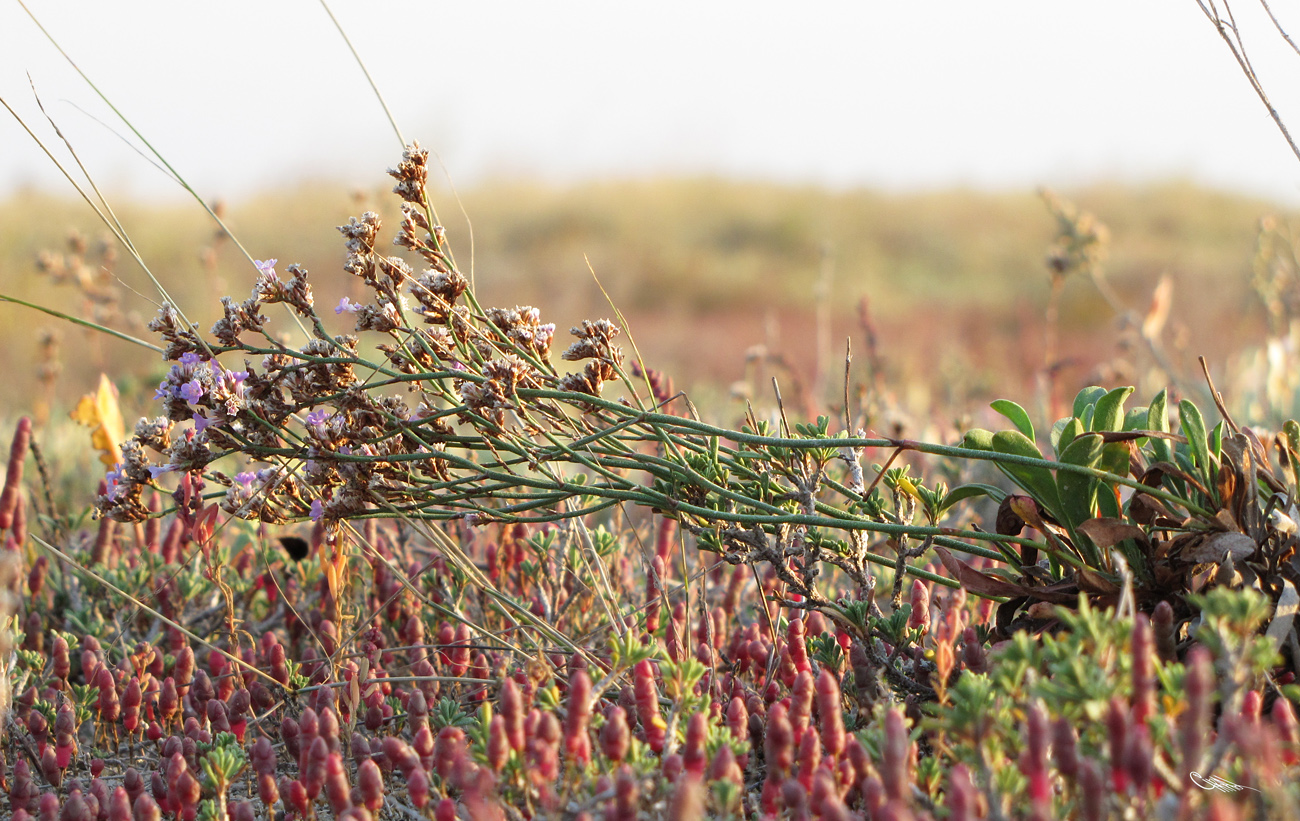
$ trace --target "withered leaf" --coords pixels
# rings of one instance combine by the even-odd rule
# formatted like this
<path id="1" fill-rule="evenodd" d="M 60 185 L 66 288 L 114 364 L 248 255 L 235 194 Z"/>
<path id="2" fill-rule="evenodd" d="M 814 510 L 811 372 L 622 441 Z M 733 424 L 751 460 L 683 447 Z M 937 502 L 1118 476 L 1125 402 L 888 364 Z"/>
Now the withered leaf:
<path id="1" fill-rule="evenodd" d="M 1241 532 L 1239 525 L 1230 512 L 1224 509 L 1220 509 L 1214 513 L 1213 521 L 1222 529 L 1226 531 Z"/>
<path id="2" fill-rule="evenodd" d="M 1237 473 L 1229 458 L 1225 454 L 1218 473 L 1216 484 L 1220 499 L 1226 503 L 1232 498 L 1237 485 Z"/>
<path id="3" fill-rule="evenodd" d="M 1078 529 L 1084 532 L 1100 550 L 1106 550 L 1127 539 L 1132 539 L 1143 545 L 1148 544 L 1147 536 L 1141 528 L 1128 524 L 1118 519 L 1110 518 L 1094 518 L 1079 524 Z"/>
<path id="4" fill-rule="evenodd" d="M 1076 569 L 1076 577 L 1080 588 L 1087 593 L 1103 595 L 1113 595 L 1119 593 L 1121 588 L 1104 574 L 1085 567 L 1081 567 Z"/>
<path id="5" fill-rule="evenodd" d="M 996 532 L 1001 535 L 1017 536 L 1022 532 L 1025 522 L 1011 507 L 1011 501 L 1016 496 L 1007 496 L 1000 504 L 996 515 L 995 528 Z"/>
<path id="6" fill-rule="evenodd" d="M 1182 552 L 1181 557 L 1184 561 L 1199 563 L 1206 562 L 1222 563 L 1230 555 L 1235 563 L 1247 559 L 1255 553 L 1257 546 L 1251 538 L 1241 533 L 1223 532 L 1211 534 L 1198 544 Z"/>
<path id="7" fill-rule="evenodd" d="M 1033 619 L 1043 620 L 1056 618 L 1056 605 L 1040 601 L 1029 606 L 1025 611 L 1027 616 Z"/>
<path id="8" fill-rule="evenodd" d="M 1077 600 L 1077 595 L 1065 592 L 1040 588 L 1032 588 L 998 579 L 973 568 L 957 558 L 946 548 L 937 545 L 933 548 L 939 556 L 945 567 L 962 586 L 970 592 L 983 596 L 1016 597 L 1026 596 L 1056 603 L 1071 604 Z"/>
<path id="9" fill-rule="evenodd" d="M 1159 500 L 1145 493 L 1136 493 L 1132 496 L 1129 506 L 1129 515 L 1140 524 L 1171 528 L 1179 526 L 1180 522 L 1168 508 Z"/>
<path id="10" fill-rule="evenodd" d="M 962 586 L 973 593 L 988 596 L 996 596 L 1017 597 L 1027 595 L 1027 591 L 1019 585 L 997 579 L 973 568 L 955 557 L 950 551 L 941 546 L 935 545 L 933 549 L 939 556 L 945 567 Z"/>
<path id="11" fill-rule="evenodd" d="M 1164 475 L 1176 477 L 1206 496 L 1210 496 L 1208 489 L 1195 477 L 1184 471 L 1175 464 L 1168 462 L 1157 462 L 1152 464 L 1145 474 L 1139 479 L 1140 483 L 1153 488 L 1160 488 L 1162 479 Z"/>
<path id="12" fill-rule="evenodd" d="M 1008 601 L 999 606 L 996 612 L 995 622 L 997 633 L 1004 638 L 1009 637 L 1011 630 L 1011 626 L 1020 607 L 1028 601 L 1027 597 L 1022 596 Z"/>

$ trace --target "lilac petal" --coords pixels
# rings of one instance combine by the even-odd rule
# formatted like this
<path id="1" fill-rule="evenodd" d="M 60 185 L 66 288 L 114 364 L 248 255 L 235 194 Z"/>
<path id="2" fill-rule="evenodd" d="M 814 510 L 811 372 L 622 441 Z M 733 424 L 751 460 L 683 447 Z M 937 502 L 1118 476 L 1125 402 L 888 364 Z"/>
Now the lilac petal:
<path id="1" fill-rule="evenodd" d="M 193 404 L 197 403 L 202 397 L 204 392 L 202 386 L 196 378 L 184 384 L 179 391 L 181 395 L 188 403 Z"/>

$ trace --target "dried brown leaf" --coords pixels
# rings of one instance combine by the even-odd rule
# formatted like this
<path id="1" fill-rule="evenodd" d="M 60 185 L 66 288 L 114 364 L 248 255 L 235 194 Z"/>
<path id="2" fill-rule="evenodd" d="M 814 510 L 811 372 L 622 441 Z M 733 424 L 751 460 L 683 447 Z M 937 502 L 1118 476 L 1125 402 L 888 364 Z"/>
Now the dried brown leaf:
<path id="1" fill-rule="evenodd" d="M 1085 567 L 1078 567 L 1076 571 L 1076 576 L 1080 589 L 1090 594 L 1107 595 L 1119 594 L 1121 587 L 1103 574 Z"/>
<path id="2" fill-rule="evenodd" d="M 960 584 L 970 592 L 984 596 L 1012 597 L 1026 597 L 1064 604 L 1070 604 L 1076 602 L 1077 596 L 1067 592 L 1050 589 L 1034 588 L 997 579 L 973 568 L 955 557 L 947 548 L 935 545 L 934 549 L 947 569 Z"/>
<path id="3" fill-rule="evenodd" d="M 1244 534 L 1232 532 L 1224 532 L 1210 535 L 1198 544 L 1182 552 L 1181 557 L 1184 561 L 1199 563 L 1206 562 L 1221 563 L 1230 556 L 1235 563 L 1247 559 L 1255 553 L 1257 546 L 1254 541 Z"/>
<path id="4" fill-rule="evenodd" d="M 1149 543 L 1145 532 L 1140 528 L 1126 523 L 1118 519 L 1108 518 L 1093 518 L 1082 523 L 1077 527 L 1090 538 L 1098 548 L 1104 551 L 1127 539 L 1132 539 L 1145 546 Z"/>

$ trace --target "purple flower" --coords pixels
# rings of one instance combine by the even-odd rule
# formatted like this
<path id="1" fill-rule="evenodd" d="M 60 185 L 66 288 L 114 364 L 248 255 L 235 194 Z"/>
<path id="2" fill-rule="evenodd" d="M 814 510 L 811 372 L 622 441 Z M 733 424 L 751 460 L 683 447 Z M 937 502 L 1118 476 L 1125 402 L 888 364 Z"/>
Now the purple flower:
<path id="1" fill-rule="evenodd" d="M 159 384 L 158 388 L 155 393 L 153 398 L 156 400 L 171 398 L 172 394 L 172 390 L 167 379 L 163 379 Z"/>
<path id="2" fill-rule="evenodd" d="M 254 260 L 255 267 L 262 273 L 271 276 L 275 276 L 275 272 L 274 267 L 278 261 L 276 258 L 263 261 L 259 260 Z"/>
<path id="3" fill-rule="evenodd" d="M 246 487 L 251 487 L 252 483 L 256 481 L 257 475 L 252 472 L 241 472 L 235 476 L 235 481 Z"/>
<path id="4" fill-rule="evenodd" d="M 202 432 L 213 423 L 202 413 L 196 411 L 192 417 L 194 424 L 194 428 L 196 432 Z"/>
<path id="5" fill-rule="evenodd" d="M 329 415 L 329 411 L 324 408 L 320 408 L 309 413 L 306 418 L 307 423 L 314 427 L 320 426 L 325 422 Z"/>
<path id="6" fill-rule="evenodd" d="M 204 391 L 201 385 L 197 379 L 193 379 L 184 384 L 180 389 L 180 395 L 190 404 L 195 404 L 202 398 Z"/>
<path id="7" fill-rule="evenodd" d="M 188 366 L 193 366 L 199 364 L 202 360 L 199 354 L 192 352 L 187 352 L 181 355 L 181 363 Z"/>
<path id="8" fill-rule="evenodd" d="M 320 499 L 314 499 L 311 505 L 310 514 L 311 520 L 318 523 L 323 515 L 323 504 Z"/>
<path id="9" fill-rule="evenodd" d="M 279 468 L 271 467 L 259 470 L 256 474 L 256 480 L 261 483 L 266 484 L 277 481 L 281 472 Z"/>
<path id="10" fill-rule="evenodd" d="M 237 372 L 224 369 L 218 365 L 218 372 L 221 386 L 235 397 L 242 397 L 243 393 L 243 384 L 249 375 L 247 371 L 239 371 Z"/>
<path id="11" fill-rule="evenodd" d="M 156 479 L 163 474 L 174 471 L 177 469 L 175 465 L 165 465 L 163 466 L 152 466 L 148 468 L 151 478 Z"/>
<path id="12" fill-rule="evenodd" d="M 354 313 L 360 310 L 362 306 L 359 304 L 351 302 L 351 301 L 348 297 L 344 296 L 340 301 L 334 310 L 336 314 L 340 314 L 344 312 Z"/>

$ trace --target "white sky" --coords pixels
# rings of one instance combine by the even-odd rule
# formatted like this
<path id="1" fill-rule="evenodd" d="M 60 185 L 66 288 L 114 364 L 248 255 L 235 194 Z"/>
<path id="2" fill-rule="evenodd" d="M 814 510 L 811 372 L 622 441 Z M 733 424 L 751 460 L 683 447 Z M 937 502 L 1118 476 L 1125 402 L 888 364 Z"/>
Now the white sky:
<path id="1" fill-rule="evenodd" d="M 832 2 L 341 2 L 335 10 L 407 134 L 438 151 L 459 186 L 493 175 L 525 174 L 559 181 L 672 172 L 898 189 L 962 185 L 1007 188 L 1080 183 L 1099 178 L 1141 180 L 1180 177 L 1300 203 L 1300 166 L 1194 0 L 931 0 Z M 318 3 L 309 0 L 194 2 L 30 0 L 30 7 L 78 64 L 205 197 L 235 197 L 307 177 L 373 185 L 398 157 L 397 141 L 354 61 Z M 174 186 L 83 111 L 110 122 L 112 116 L 13 0 L 0 0 L 0 93 L 41 135 L 58 143 L 32 100 L 28 71 L 49 111 L 102 182 L 119 191 L 151 196 L 174 193 Z M 1300 133 L 1300 60 L 1271 29 L 1258 4 L 1239 0 L 1238 16 L 1257 67 L 1280 110 Z M 69 191 L 31 140 L 0 110 L 0 196 L 26 185 Z M 1300 8 L 1273 0 L 1289 17 L 1300 35 Z"/>

